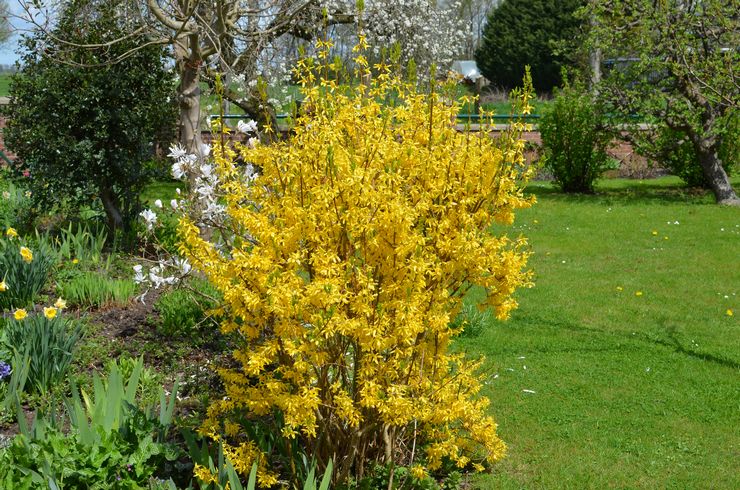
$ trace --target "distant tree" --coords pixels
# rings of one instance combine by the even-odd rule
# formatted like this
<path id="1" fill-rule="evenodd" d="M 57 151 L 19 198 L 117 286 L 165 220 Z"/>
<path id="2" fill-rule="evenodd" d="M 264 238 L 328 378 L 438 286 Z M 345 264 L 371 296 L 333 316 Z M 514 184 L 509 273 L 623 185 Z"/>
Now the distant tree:
<path id="1" fill-rule="evenodd" d="M 63 11 L 56 28 L 48 36 L 40 31 L 23 38 L 25 52 L 20 61 L 20 70 L 13 78 L 10 89 L 11 103 L 8 109 L 5 139 L 9 148 L 18 155 L 16 171 L 30 176 L 27 180 L 38 204 L 48 205 L 64 200 L 71 203 L 88 204 L 99 198 L 106 213 L 110 230 L 130 230 L 140 209 L 139 194 L 149 176 L 144 163 L 152 156 L 154 138 L 175 125 L 174 75 L 165 68 L 162 47 L 145 46 L 145 40 L 132 37 L 120 42 L 124 29 L 131 29 L 120 24 L 119 2 L 108 0 L 73 0 Z M 77 44 L 102 44 L 115 40 L 106 52 L 70 48 Z M 61 59 L 49 55 L 60 41 L 66 44 L 66 57 Z M 110 63 L 123 51 L 135 50 L 131 55 L 116 63 Z"/>
<path id="2" fill-rule="evenodd" d="M 740 3 L 736 0 L 666 0 L 659 2 L 648 0 L 591 0 L 590 13 L 595 20 L 590 44 L 603 50 L 604 58 L 614 60 L 615 67 L 606 74 L 598 93 L 622 115 L 639 114 L 641 119 L 653 123 L 655 138 L 664 138 L 666 134 L 679 135 L 672 139 L 677 142 L 689 141 L 695 156 L 692 164 L 701 168 L 706 182 L 712 190 L 718 203 L 740 205 L 723 164 L 737 159 L 737 145 L 724 141 L 738 137 L 736 118 L 740 110 Z"/>
<path id="3" fill-rule="evenodd" d="M 561 83 L 561 68 L 570 57 L 563 50 L 565 42 L 581 36 L 582 22 L 575 14 L 577 10 L 584 5 L 584 0 L 504 0 L 490 14 L 484 30 L 481 45 L 475 53 L 477 63 L 483 75 L 495 86 L 510 89 L 521 83 L 525 66 L 529 64 L 535 89 L 539 92 L 549 92 Z"/>
<path id="4" fill-rule="evenodd" d="M 7 0 L 0 0 L 0 46 L 8 41 L 12 34 L 12 27 L 9 20 L 10 14 L 10 10 L 8 5 Z"/>

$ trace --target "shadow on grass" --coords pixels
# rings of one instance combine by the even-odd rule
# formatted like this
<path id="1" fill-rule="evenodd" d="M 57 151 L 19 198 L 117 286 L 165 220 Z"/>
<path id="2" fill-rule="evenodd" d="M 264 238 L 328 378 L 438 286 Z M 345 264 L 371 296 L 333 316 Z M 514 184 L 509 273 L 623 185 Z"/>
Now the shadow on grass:
<path id="1" fill-rule="evenodd" d="M 604 180 L 597 182 L 594 194 L 586 194 L 580 193 L 568 194 L 564 193 L 551 183 L 543 181 L 533 181 L 526 187 L 526 192 L 534 195 L 543 200 L 577 204 L 587 203 L 608 205 L 621 204 L 628 205 L 651 204 L 714 204 L 714 197 L 710 191 L 688 187 L 675 177 L 663 177 L 649 180 L 617 179 Z"/>
<path id="2" fill-rule="evenodd" d="M 740 369 L 740 362 L 716 355 L 687 348 L 682 345 L 672 329 L 666 330 L 667 338 L 659 338 L 643 333 L 611 332 L 583 326 L 568 322 L 548 320 L 543 318 L 529 318 L 525 321 L 532 326 L 543 326 L 557 330 L 566 330 L 574 332 L 592 334 L 618 339 L 625 342 L 612 347 L 605 346 L 576 348 L 535 349 L 528 351 L 538 353 L 603 352 L 623 350 L 627 347 L 627 343 L 636 341 L 666 347 L 677 353 L 725 367 Z M 526 349 L 517 349 L 515 353 L 527 353 Z"/>

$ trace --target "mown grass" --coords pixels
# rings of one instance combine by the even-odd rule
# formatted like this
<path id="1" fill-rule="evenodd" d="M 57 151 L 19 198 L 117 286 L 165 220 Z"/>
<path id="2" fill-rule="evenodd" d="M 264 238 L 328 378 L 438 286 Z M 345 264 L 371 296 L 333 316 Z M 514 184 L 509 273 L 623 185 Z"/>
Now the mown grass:
<path id="1" fill-rule="evenodd" d="M 8 73 L 0 73 L 0 97 L 5 97 L 9 96 L 10 88 L 10 83 L 12 74 Z"/>
<path id="2" fill-rule="evenodd" d="M 494 468 L 493 473 L 475 478 L 473 488 L 740 488 L 740 241 L 740 209 L 717 206 L 709 195 L 684 191 L 675 177 L 649 181 L 605 180 L 593 196 L 566 196 L 556 192 L 550 184 L 532 183 L 528 189 L 538 196 L 539 204 L 519 214 L 512 233 L 529 236 L 536 287 L 519 292 L 520 307 L 508 322 L 494 321 L 477 335 L 462 338 L 456 345 L 473 356 L 486 355 L 488 376 L 486 391 L 502 437 L 509 445 L 509 456 Z"/>

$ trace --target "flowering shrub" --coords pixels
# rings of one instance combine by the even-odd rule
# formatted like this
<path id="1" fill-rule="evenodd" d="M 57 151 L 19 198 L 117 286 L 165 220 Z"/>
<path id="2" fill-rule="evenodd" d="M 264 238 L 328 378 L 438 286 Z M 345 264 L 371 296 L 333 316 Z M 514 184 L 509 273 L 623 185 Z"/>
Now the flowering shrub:
<path id="1" fill-rule="evenodd" d="M 202 431 L 224 444 L 224 452 L 237 470 L 246 475 L 255 461 L 259 464 L 258 479 L 263 487 L 275 484 L 282 475 L 269 469 L 271 456 L 247 437 L 251 419 L 272 415 L 284 439 L 301 439 L 307 455 L 324 465 L 334 457 L 335 481 L 361 476 L 372 461 L 410 466 L 417 478 L 451 460 L 459 467 L 481 470 L 506 452 L 480 391 L 479 365 L 447 350 L 459 330 L 450 326 L 470 288 L 477 285 L 485 291 L 484 305 L 504 319 L 517 304 L 511 293 L 528 284 L 526 240 L 500 234 L 501 227 L 512 223 L 515 210 L 533 204 L 520 191 L 526 177 L 519 123 L 497 140 L 487 132 L 458 132 L 453 124 L 459 107 L 433 85 L 430 95 L 422 94 L 393 75 L 390 68 L 379 64 L 375 78 L 369 83 L 362 37 L 356 62 L 359 86 L 341 86 L 325 76 L 329 67 L 309 58 L 299 63 L 297 71 L 306 98 L 291 140 L 267 146 L 213 143 L 214 171 L 224 195 L 218 233 L 207 233 L 187 216 L 180 221 L 181 251 L 196 270 L 202 271 L 223 295 L 223 332 L 238 332 L 243 341 L 234 354 L 236 366 L 220 370 L 227 396 L 211 405 Z M 528 111 L 532 84 L 526 84 L 518 111 Z M 318 60 L 330 60 L 328 42 L 319 48 Z M 238 157 L 254 166 L 236 164 Z M 203 467 L 198 477 L 209 481 Z"/>

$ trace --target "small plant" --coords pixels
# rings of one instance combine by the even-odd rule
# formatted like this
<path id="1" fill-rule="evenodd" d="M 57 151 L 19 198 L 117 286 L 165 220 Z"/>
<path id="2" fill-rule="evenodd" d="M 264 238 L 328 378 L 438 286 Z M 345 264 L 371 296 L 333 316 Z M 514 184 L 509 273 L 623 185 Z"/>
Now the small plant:
<path id="1" fill-rule="evenodd" d="M 72 305 L 83 308 L 107 306 L 113 304 L 122 305 L 127 303 L 136 292 L 136 286 L 132 279 L 115 279 L 106 277 L 94 272 L 83 272 L 58 285 L 57 290 L 58 294 L 63 297 Z"/>
<path id="2" fill-rule="evenodd" d="M 615 133 L 609 128 L 602 107 L 594 101 L 591 94 L 580 84 L 569 85 L 566 80 L 564 88 L 558 92 L 551 106 L 544 113 L 539 125 L 544 153 L 543 158 L 544 167 L 552 172 L 556 182 L 564 192 L 574 192 L 591 193 L 596 179 L 610 166 L 611 162 L 606 151 Z"/>
<path id="3" fill-rule="evenodd" d="M 110 489 L 175 488 L 171 480 L 165 481 L 154 477 L 160 475 L 166 477 L 162 472 L 179 454 L 178 449 L 164 440 L 171 425 L 177 389 L 177 382 L 168 401 L 160 387 L 160 409 L 157 417 L 147 405 L 143 407 L 135 400 L 144 363 L 139 359 L 128 377 L 124 379 L 117 367 L 113 366 L 106 379 L 94 376 L 93 392 L 89 394 L 73 386 L 72 398 L 68 399 L 61 417 L 40 416 L 30 429 L 21 414 L 19 418 L 20 435 L 16 436 L 7 450 L 0 453 L 0 482 L 8 488 Z M 63 431 L 68 422 L 69 431 Z"/>
<path id="4" fill-rule="evenodd" d="M 11 227 L 24 231 L 31 231 L 35 215 L 31 201 L 31 195 L 29 191 L 8 181 L 3 181 L 0 185 L 0 225 L 3 229 Z"/>
<path id="5" fill-rule="evenodd" d="M 100 227 L 98 230 L 90 229 L 87 225 L 79 224 L 73 229 L 71 222 L 66 229 L 64 227 L 60 231 L 60 236 L 56 239 L 57 251 L 60 259 L 65 260 L 77 260 L 94 265 L 102 263 L 103 251 L 108 236 L 104 228 Z"/>
<path id="6" fill-rule="evenodd" d="M 450 327 L 457 328 L 462 328 L 461 337 L 478 337 L 483 331 L 493 320 L 493 316 L 488 309 L 481 310 L 475 305 L 469 304 L 465 304 L 456 318 L 452 323 Z"/>
<path id="7" fill-rule="evenodd" d="M 38 247 L 31 248 L 19 238 L 17 232 L 12 228 L 8 228 L 5 237 L 0 238 L 0 309 L 7 310 L 31 304 L 45 284 L 55 261 L 54 253 L 44 244 L 43 240 L 38 240 Z"/>
<path id="8" fill-rule="evenodd" d="M 125 356 L 111 360 L 106 364 L 108 373 L 116 370 L 120 371 L 121 375 L 124 379 L 130 379 L 133 373 L 138 369 L 140 370 L 138 387 L 136 395 L 138 400 L 143 404 L 147 406 L 154 405 L 157 400 L 159 390 L 161 387 L 160 380 L 155 371 L 146 367 L 139 367 L 141 360 Z"/>
<path id="9" fill-rule="evenodd" d="M 13 318 L 6 319 L 2 331 L 2 338 L 8 349 L 18 353 L 15 364 L 21 359 L 23 363 L 28 363 L 27 381 L 35 392 L 44 395 L 62 381 L 72 361 L 77 342 L 81 339 L 84 333 L 81 324 L 76 320 L 62 317 L 57 307 L 44 308 L 44 314 L 28 314 L 22 309 L 16 310 Z M 13 369 L 19 368 L 14 364 Z"/>
<path id="10" fill-rule="evenodd" d="M 207 322 L 212 325 L 216 324 L 206 313 L 216 306 L 217 291 L 205 281 L 193 281 L 191 289 L 177 289 L 164 293 L 154 304 L 160 315 L 158 327 L 160 333 L 167 336 L 186 336 L 191 334 L 201 325 Z"/>

